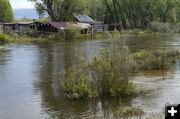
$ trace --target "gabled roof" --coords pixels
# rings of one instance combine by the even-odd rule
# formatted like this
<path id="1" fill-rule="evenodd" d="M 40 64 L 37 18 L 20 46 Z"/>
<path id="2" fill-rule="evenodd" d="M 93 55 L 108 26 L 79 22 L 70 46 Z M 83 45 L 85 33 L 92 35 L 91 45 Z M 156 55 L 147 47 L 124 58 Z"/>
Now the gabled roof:
<path id="1" fill-rule="evenodd" d="M 93 23 L 96 22 L 89 17 L 90 16 L 84 15 L 76 15 L 75 18 L 79 21 L 77 22 L 88 23 Z"/>

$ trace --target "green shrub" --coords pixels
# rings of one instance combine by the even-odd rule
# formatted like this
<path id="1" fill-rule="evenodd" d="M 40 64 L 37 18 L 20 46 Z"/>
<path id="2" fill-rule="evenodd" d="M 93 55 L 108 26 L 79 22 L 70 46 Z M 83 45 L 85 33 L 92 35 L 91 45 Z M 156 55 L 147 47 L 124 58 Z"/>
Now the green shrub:
<path id="1" fill-rule="evenodd" d="M 132 58 L 129 54 L 129 51 L 127 47 L 119 47 L 114 49 L 114 51 L 110 53 L 110 51 L 106 49 L 102 50 L 99 57 L 94 57 L 93 61 L 90 63 L 85 62 L 87 61 L 83 61 L 82 64 L 81 64 L 76 67 L 72 67 L 66 72 L 62 73 L 60 77 L 60 81 L 66 96 L 69 98 L 95 97 L 100 96 L 112 96 L 129 95 L 134 94 L 134 87 L 132 83 L 129 79 L 129 76 L 131 72 L 132 64 Z"/>
<path id="2" fill-rule="evenodd" d="M 152 22 L 149 27 L 149 29 L 150 29 L 154 32 L 167 33 L 171 33 L 171 31 L 170 24 L 168 23 L 164 23 Z"/>
<path id="3" fill-rule="evenodd" d="M 47 36 L 47 39 L 50 40 L 55 40 L 56 36 L 55 34 L 51 34 Z"/>
<path id="4" fill-rule="evenodd" d="M 80 29 L 77 27 L 71 27 L 67 29 L 65 29 L 65 39 L 68 40 L 72 40 L 77 39 L 80 35 Z"/>
<path id="5" fill-rule="evenodd" d="M 133 54 L 134 60 L 136 61 L 137 65 L 140 70 L 144 70 L 159 69 L 167 69 L 172 65 L 170 64 L 174 63 L 177 57 L 178 55 L 179 57 L 179 53 L 178 51 L 170 50 L 158 50 L 150 52 L 144 51 L 145 50 L 138 52 L 137 52 Z"/>
<path id="6" fill-rule="evenodd" d="M 87 78 L 85 74 L 81 68 L 72 68 L 68 70 L 67 73 L 62 74 L 61 79 L 61 83 L 63 87 L 64 92 L 65 90 L 65 95 L 69 98 L 84 98 L 91 97 L 92 91 L 92 89 L 90 83 Z M 62 82 L 62 78 L 64 78 L 63 80 Z M 69 76 L 66 76 L 67 75 Z"/>
<path id="7" fill-rule="evenodd" d="M 59 29 L 58 32 L 55 37 L 56 40 L 65 40 L 65 33 L 64 29 Z"/>
<path id="8" fill-rule="evenodd" d="M 29 29 L 27 33 L 27 35 L 33 37 L 37 36 L 36 30 L 34 29 Z"/>
<path id="9" fill-rule="evenodd" d="M 143 109 L 142 109 L 138 107 L 124 107 L 122 108 L 121 108 L 115 113 L 117 117 L 122 118 L 127 118 L 136 116 L 139 117 L 143 115 L 144 113 Z"/>
<path id="10" fill-rule="evenodd" d="M 59 29 L 57 33 L 50 33 L 45 35 L 47 35 L 47 39 L 50 40 L 65 40 L 65 31 L 63 29 Z"/>
<path id="11" fill-rule="evenodd" d="M 104 31 L 103 34 L 102 34 L 104 38 L 108 38 L 112 36 L 111 35 L 109 31 Z"/>
<path id="12" fill-rule="evenodd" d="M 141 70 L 164 69 L 165 69 L 169 68 L 171 63 L 175 62 L 175 61 L 178 55 L 179 57 L 179 52 L 170 50 L 160 50 L 149 52 L 143 50 L 132 54 L 129 51 L 128 47 L 124 46 L 119 46 L 121 47 L 116 46 L 112 51 L 106 49 L 102 49 L 100 53 L 100 55 L 94 57 L 92 61 L 89 64 L 86 60 L 82 60 L 80 64 L 79 65 L 74 67 L 70 67 L 66 72 L 61 73 L 60 80 L 63 90 L 68 98 L 88 98 L 102 96 L 111 96 L 109 97 L 116 96 L 128 95 L 131 96 L 136 95 L 136 92 L 134 92 L 134 86 L 129 78 L 131 74 L 132 73 Z"/>
<path id="13" fill-rule="evenodd" d="M 0 34 L 0 43 L 4 43 L 8 42 L 8 36 L 4 34 Z"/>
<path id="14" fill-rule="evenodd" d="M 116 30 L 115 31 L 111 31 L 110 33 L 112 36 L 113 37 L 119 37 L 120 36 L 120 32 Z"/>

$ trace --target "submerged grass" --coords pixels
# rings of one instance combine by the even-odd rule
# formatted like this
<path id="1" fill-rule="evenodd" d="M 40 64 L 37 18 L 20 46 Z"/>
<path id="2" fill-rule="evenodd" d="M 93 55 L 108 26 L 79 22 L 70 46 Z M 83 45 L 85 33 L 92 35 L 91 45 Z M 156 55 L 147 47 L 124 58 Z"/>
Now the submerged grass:
<path id="1" fill-rule="evenodd" d="M 133 58 L 136 62 L 137 64 L 137 68 L 140 70 L 156 70 L 160 69 L 160 70 L 164 69 L 168 69 L 171 65 L 171 64 L 175 62 L 176 58 L 179 56 L 179 52 L 176 50 L 155 50 L 150 52 L 143 50 L 138 52 L 137 52 L 133 54 Z"/>
<path id="2" fill-rule="evenodd" d="M 8 34 L 0 34 L 0 43 L 17 43 L 34 42 L 48 42 L 57 41 L 74 40 L 79 40 L 96 39 L 101 39 L 115 37 L 120 37 L 120 33 L 118 31 L 114 31 L 110 32 L 108 31 L 99 33 L 89 34 L 81 34 L 79 30 L 75 29 L 71 29 L 65 30 L 60 29 L 57 33 L 53 33 L 39 34 L 34 33 L 34 31 L 30 31 L 25 35 L 19 35 L 13 32 Z"/>
<path id="3" fill-rule="evenodd" d="M 94 57 L 93 61 L 91 63 L 87 63 L 84 59 L 81 64 L 76 67 L 72 67 L 67 71 L 61 74 L 60 81 L 66 96 L 69 98 L 89 98 L 101 96 L 116 96 L 129 95 L 133 95 L 134 91 L 134 87 L 132 83 L 129 79 L 129 74 L 131 73 L 132 69 L 131 70 L 133 64 L 132 63 L 130 54 L 129 56 L 129 51 L 127 47 L 119 47 L 115 48 L 113 53 L 110 53 L 110 51 L 106 49 L 102 50 L 99 57 Z M 118 50 L 119 52 L 115 51 Z"/>
<path id="4" fill-rule="evenodd" d="M 130 77 L 132 73 L 137 72 L 141 70 L 168 69 L 171 65 L 173 63 L 175 63 L 176 57 L 180 55 L 178 51 L 170 50 L 158 50 L 149 52 L 147 51 L 142 51 L 134 53 L 130 53 L 128 47 L 126 46 L 117 46 L 111 51 L 106 49 L 102 49 L 100 55 L 93 58 L 92 62 L 88 63 L 87 61 L 83 60 L 82 59 L 79 65 L 75 67 L 71 67 L 66 71 L 62 73 L 61 72 L 60 80 L 63 90 L 65 94 L 68 98 L 89 98 L 103 96 L 113 97 L 116 96 L 131 96 L 140 95 L 135 91 L 135 87 L 130 79 Z"/>
<path id="5" fill-rule="evenodd" d="M 140 117 L 146 113 L 143 111 L 144 110 L 139 107 L 124 107 L 122 108 L 117 111 L 116 112 L 115 114 L 117 118 L 126 118 L 135 117 L 133 118 L 137 117 Z"/>
<path id="6" fill-rule="evenodd" d="M 0 34 L 0 44 L 5 43 L 9 42 L 8 41 L 8 37 L 9 39 L 8 35 L 4 34 Z"/>

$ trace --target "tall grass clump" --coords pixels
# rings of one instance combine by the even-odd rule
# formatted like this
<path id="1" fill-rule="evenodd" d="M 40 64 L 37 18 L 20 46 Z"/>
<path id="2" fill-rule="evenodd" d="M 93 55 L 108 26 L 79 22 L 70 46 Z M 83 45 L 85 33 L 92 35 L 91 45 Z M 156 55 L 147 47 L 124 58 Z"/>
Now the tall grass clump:
<path id="1" fill-rule="evenodd" d="M 170 50 L 142 51 L 141 51 L 134 53 L 130 53 L 128 47 L 126 46 L 114 46 L 116 47 L 112 50 L 102 49 L 99 55 L 94 57 L 91 62 L 87 62 L 86 60 L 81 60 L 81 61 L 78 66 L 70 67 L 68 70 L 61 73 L 60 78 L 60 82 L 63 90 L 65 94 L 68 98 L 89 98 L 103 96 L 113 97 L 116 96 L 133 96 L 137 94 L 138 93 L 134 91 L 134 87 L 135 88 L 130 79 L 131 74 L 141 70 L 156 70 L 167 69 L 172 65 L 170 64 L 175 63 L 176 57 L 180 55 L 178 51 Z"/>
<path id="2" fill-rule="evenodd" d="M 171 65 L 171 64 L 175 62 L 176 58 L 179 56 L 179 52 L 174 50 L 157 50 L 149 52 L 147 51 L 144 50 L 137 52 L 133 54 L 133 58 L 136 63 L 137 63 L 137 68 L 138 66 L 139 70 L 150 70 L 157 69 L 155 70 L 160 69 L 168 69 Z"/>
<path id="3" fill-rule="evenodd" d="M 102 34 L 103 38 L 110 38 L 111 36 L 110 32 L 108 31 L 104 31 Z"/>
<path id="4" fill-rule="evenodd" d="M 133 68 L 133 63 L 132 58 L 127 47 L 123 46 L 124 47 L 116 47 L 111 53 L 108 49 L 103 49 L 98 57 L 97 56 L 93 58 L 92 62 L 89 63 L 84 60 L 81 64 L 75 67 L 71 67 L 67 71 L 62 73 L 60 77 L 60 80 L 63 90 L 68 98 L 88 98 L 102 96 L 113 96 L 132 95 L 134 92 L 134 87 L 132 83 L 129 79 L 129 76 Z"/>
<path id="5" fill-rule="evenodd" d="M 47 39 L 50 40 L 65 40 L 65 33 L 64 29 L 58 29 L 58 32 L 56 33 L 52 33 L 48 35 L 47 34 Z"/>
<path id="6" fill-rule="evenodd" d="M 70 40 L 79 39 L 77 38 L 81 36 L 80 32 L 80 28 L 78 27 L 74 27 L 76 26 L 72 27 L 74 26 L 71 27 L 67 29 L 65 29 L 65 38 L 66 40 Z"/>
<path id="7" fill-rule="evenodd" d="M 119 31 L 115 30 L 113 31 L 110 32 L 110 33 L 112 37 L 120 37 L 120 35 L 121 35 Z"/>
<path id="8" fill-rule="evenodd" d="M 8 36 L 4 34 L 0 34 L 0 43 L 7 43 L 8 41 Z"/>
<path id="9" fill-rule="evenodd" d="M 149 29 L 153 31 L 154 32 L 158 32 L 163 34 L 167 33 L 171 33 L 171 25 L 168 23 L 163 23 L 154 22 L 150 23 Z"/>
<path id="10" fill-rule="evenodd" d="M 122 118 L 135 117 L 139 117 L 145 114 L 145 112 L 143 111 L 144 110 L 139 107 L 130 107 L 126 106 L 122 108 L 120 108 L 120 109 L 116 111 L 115 115 L 117 116 L 115 117 Z"/>

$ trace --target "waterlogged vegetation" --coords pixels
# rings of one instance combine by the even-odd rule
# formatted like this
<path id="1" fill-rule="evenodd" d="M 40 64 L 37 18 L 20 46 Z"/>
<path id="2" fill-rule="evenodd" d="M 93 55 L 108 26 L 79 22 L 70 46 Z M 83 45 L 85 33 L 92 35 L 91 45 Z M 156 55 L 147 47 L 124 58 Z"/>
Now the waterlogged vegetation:
<path id="1" fill-rule="evenodd" d="M 0 43 L 6 43 L 8 40 L 8 36 L 4 34 L 0 34 Z"/>
<path id="2" fill-rule="evenodd" d="M 127 47 L 120 47 L 114 50 L 122 49 L 120 51 L 120 52 L 115 51 L 111 53 L 107 50 L 102 50 L 99 57 L 94 57 L 93 61 L 90 63 L 83 61 L 78 66 L 70 68 L 68 71 L 62 74 L 60 80 L 64 91 L 68 98 L 85 98 L 101 96 L 109 96 L 132 95 L 134 92 L 132 83 L 129 79 L 129 73 L 131 73 L 132 69 L 131 69 L 133 64 L 132 63 Z"/>
<path id="3" fill-rule="evenodd" d="M 151 111 L 157 107 L 153 105 L 163 106 L 157 103 L 172 102 L 168 97 L 171 96 L 174 102 L 179 102 L 179 97 L 172 92 L 178 92 L 179 88 L 175 87 L 175 82 L 178 86 L 179 68 L 178 59 L 180 54 L 179 51 L 174 49 L 156 49 L 156 44 L 160 48 L 162 43 L 167 47 L 168 42 L 179 45 L 179 35 L 176 42 L 169 38 L 165 42 L 164 36 L 176 35 L 172 33 L 180 33 L 180 11 L 179 7 L 180 3 L 178 0 L 89 0 L 29 0 L 35 3 L 36 8 L 41 18 L 46 10 L 49 18 L 36 20 L 36 21 L 47 22 L 61 21 L 70 22 L 74 22 L 74 15 L 82 14 L 86 14 L 96 21 L 106 24 L 116 26 L 113 31 L 105 31 L 100 33 L 88 34 L 81 34 L 79 28 L 73 27 L 66 29 L 59 29 L 57 33 L 50 33 L 50 32 L 38 34 L 33 30 L 29 30 L 25 35 L 19 35 L 13 31 L 8 34 L 0 34 L 0 44 L 9 43 L 15 44 L 0 47 L 0 68 L 3 69 L 0 73 L 0 88 L 2 92 L 0 107 L 2 111 L 2 118 L 14 117 L 14 113 L 18 117 L 22 112 L 29 116 L 26 118 L 38 118 L 43 115 L 46 118 L 81 118 L 83 117 L 92 118 L 96 115 L 106 118 L 107 115 L 113 118 L 135 118 L 159 119 L 164 118 L 163 114 L 146 114 L 147 109 Z M 74 55 L 79 50 L 81 54 L 91 57 L 94 46 L 103 47 L 110 43 L 113 39 L 122 37 L 127 40 L 127 36 L 138 36 L 131 41 L 131 47 L 116 44 L 114 48 L 111 47 L 103 49 L 89 61 L 88 57 L 80 59 L 77 65 L 73 66 L 76 59 Z M 13 13 L 9 1 L 0 0 L 0 22 L 9 22 L 13 21 Z M 147 72 L 154 71 L 162 74 L 162 78 L 157 78 L 152 74 L 150 80 L 146 85 L 146 82 L 138 82 L 143 84 L 136 85 L 132 79 L 140 72 Z M 165 82 L 164 74 L 160 71 L 166 71 L 171 68 L 176 64 L 175 71 L 170 73 L 175 77 L 171 77 Z M 36 44 L 20 45 L 15 43 L 25 43 L 28 42 L 42 42 L 42 44 Z M 96 42 L 97 39 L 108 39 L 108 43 L 103 44 L 104 41 Z M 72 40 L 86 40 L 89 39 L 95 39 L 95 41 L 89 40 L 76 43 Z M 109 101 L 105 98 L 117 98 L 118 101 Z M 136 45 L 135 53 L 128 50 Z M 143 75 L 144 77 L 137 77 L 144 81 L 148 78 Z M 22 19 L 17 21 L 25 22 L 29 19 Z M 152 90 L 147 89 L 149 83 Z M 72 41 L 70 42 L 57 42 L 55 41 Z M 123 102 L 122 96 L 128 102 Z M 147 46 L 142 43 L 150 42 Z M 15 113 L 14 111 L 14 107 L 18 107 Z M 26 106 L 28 110 L 21 110 Z M 40 110 L 44 110 L 44 112 L 36 113 Z M 64 69 L 64 71 L 59 75 L 57 74 Z M 25 74 L 26 78 L 22 77 L 21 74 Z M 154 83 L 160 86 L 154 87 Z M 1 28 L 0 33 L 3 32 L 3 28 Z M 64 95 L 58 94 L 62 91 Z M 148 50 L 149 47 L 154 50 Z M 68 97 L 73 100 L 67 100 Z M 10 80 L 15 78 L 16 76 L 16 80 Z M 159 82 L 160 79 L 164 83 Z M 87 100 L 79 100 L 81 99 L 89 99 Z M 60 86 L 55 86 L 60 83 Z"/>
<path id="4" fill-rule="evenodd" d="M 124 118 L 135 117 L 139 117 L 143 115 L 144 115 L 144 111 L 139 107 L 130 107 L 126 106 L 122 108 L 121 108 L 117 111 L 116 112 L 116 117 L 119 118 Z"/>
<path id="5" fill-rule="evenodd" d="M 29 30 L 27 34 L 22 35 L 18 35 L 18 34 L 12 32 L 8 34 L 0 34 L 0 42 L 1 44 L 10 43 L 17 43 L 34 42 L 46 42 L 61 41 L 65 41 L 80 40 L 97 39 L 117 38 L 119 38 L 121 35 L 122 34 L 118 31 L 112 31 L 110 32 L 108 31 L 100 33 L 92 34 L 82 34 L 80 33 L 80 29 L 76 28 L 70 28 L 72 29 L 67 29 L 65 30 L 59 29 L 57 33 L 52 33 L 40 34 L 36 34 L 34 31 L 30 30 Z"/>
<path id="6" fill-rule="evenodd" d="M 0 83 L 0 87 L 2 94 L 0 99 L 1 103 L 0 102 L 1 118 L 19 118 L 23 112 L 23 118 L 45 118 L 81 118 L 85 117 L 90 118 L 106 118 L 110 119 L 129 118 L 137 119 L 141 118 L 146 119 L 164 119 L 164 105 L 168 102 L 177 103 L 180 99 L 179 95 L 172 92 L 179 92 L 179 58 L 178 60 L 179 53 L 176 49 L 179 45 L 179 34 L 174 34 L 169 36 L 161 36 L 157 39 L 149 36 L 141 38 L 136 35 L 129 36 L 123 35 L 118 41 L 114 43 L 112 38 L 104 40 L 88 40 L 64 42 L 38 43 L 15 43 L 0 46 Z M 120 40 L 123 40 L 127 46 L 122 45 Z M 59 73 L 63 70 L 65 71 L 59 76 Z M 17 106 L 19 107 L 15 110 L 12 109 Z M 38 110 L 45 110 L 39 113 Z M 79 59 L 79 55 L 84 57 Z M 61 82 L 62 86 L 59 86 L 59 82 Z M 107 36 L 109 36 L 109 32 L 107 32 Z M 23 110 L 25 106 L 27 110 Z M 100 53 L 100 48 L 103 48 Z M 13 115 L 17 112 L 16 116 Z M 23 78 L 21 74 L 24 74 Z"/>
<path id="7" fill-rule="evenodd" d="M 105 49 L 101 51 L 99 56 L 95 56 L 93 59 L 90 63 L 84 60 L 80 60 L 82 61 L 77 66 L 69 68 L 66 72 L 61 73 L 60 80 L 63 90 L 65 94 L 68 98 L 88 98 L 106 96 L 112 97 L 117 96 L 134 96 L 138 94 L 135 90 L 135 87 L 130 79 L 130 77 L 132 74 L 141 70 L 157 70 L 168 69 L 171 65 L 171 64 L 175 63 L 176 58 L 180 55 L 178 51 L 170 50 L 165 50 L 145 51 L 145 50 L 133 53 L 130 53 L 128 47 L 124 46 L 116 46 L 112 51 Z"/>
<path id="8" fill-rule="evenodd" d="M 137 64 L 137 68 L 140 70 L 155 70 L 160 69 L 160 70 L 164 69 L 168 69 L 173 64 L 171 63 L 175 63 L 177 57 L 179 57 L 179 52 L 176 50 L 161 50 L 147 51 L 144 50 L 137 52 L 133 54 L 133 58 L 136 62 Z"/>

